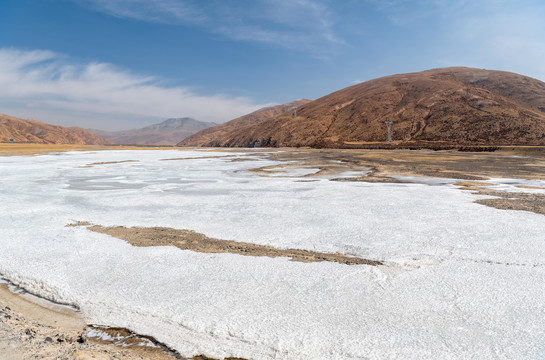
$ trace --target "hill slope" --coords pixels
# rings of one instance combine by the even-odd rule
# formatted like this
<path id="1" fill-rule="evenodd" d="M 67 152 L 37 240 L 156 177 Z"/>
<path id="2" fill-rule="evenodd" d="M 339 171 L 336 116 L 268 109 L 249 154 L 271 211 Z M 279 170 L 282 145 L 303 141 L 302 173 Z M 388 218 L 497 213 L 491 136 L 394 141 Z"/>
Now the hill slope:
<path id="1" fill-rule="evenodd" d="M 222 146 L 220 139 L 229 137 L 231 133 L 233 133 L 247 126 L 256 124 L 266 120 L 272 119 L 276 116 L 288 111 L 292 112 L 299 107 L 312 101 L 310 100 L 303 99 L 275 106 L 263 108 L 249 114 L 240 117 L 219 125 L 201 131 L 181 141 L 177 146 Z"/>
<path id="2" fill-rule="evenodd" d="M 109 142 L 90 131 L 84 129 L 79 127 L 65 127 L 44 123 L 39 121 L 22 119 L 2 114 L 0 114 L 0 142 L 9 142 L 11 138 L 16 142 L 23 142 L 47 144 L 61 144 L 65 143 L 74 144 L 99 145 L 109 144 Z"/>
<path id="3" fill-rule="evenodd" d="M 507 72 L 458 67 L 431 70 L 415 73 L 395 75 L 372 80 L 343 89 L 301 106 L 296 116 L 286 113 L 258 123 L 240 127 L 208 141 L 208 145 L 253 147 L 258 146 L 345 146 L 352 143 L 383 142 L 387 139 L 385 120 L 392 120 L 392 139 L 399 144 L 448 144 L 477 145 L 482 144 L 545 145 L 545 83 L 525 76 Z"/>
<path id="4" fill-rule="evenodd" d="M 217 125 L 214 123 L 200 121 L 186 117 L 184 118 L 174 118 L 168 119 L 158 124 L 154 124 L 143 128 L 111 132 L 99 130 L 91 130 L 100 136 L 114 143 L 119 144 L 157 145 L 173 145 L 177 143 L 181 140 L 199 131 Z"/>

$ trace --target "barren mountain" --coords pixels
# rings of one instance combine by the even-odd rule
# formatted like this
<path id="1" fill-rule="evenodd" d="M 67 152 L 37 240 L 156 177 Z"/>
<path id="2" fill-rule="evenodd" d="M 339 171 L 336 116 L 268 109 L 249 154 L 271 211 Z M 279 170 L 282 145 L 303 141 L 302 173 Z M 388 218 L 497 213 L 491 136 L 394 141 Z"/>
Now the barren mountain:
<path id="1" fill-rule="evenodd" d="M 247 126 L 256 124 L 268 120 L 272 119 L 276 116 L 288 111 L 291 113 L 300 106 L 311 102 L 311 100 L 303 99 L 275 106 L 263 108 L 249 114 L 240 117 L 219 125 L 200 131 L 197 133 L 188 137 L 176 145 L 179 146 L 223 146 L 217 142 L 221 139 L 228 137 L 233 133 Z"/>
<path id="2" fill-rule="evenodd" d="M 75 144 L 94 144 L 99 145 L 108 144 L 108 142 L 92 132 L 79 127 L 65 127 L 44 123 L 39 121 L 22 119 L 2 114 L 0 114 L 0 142 L 10 142 L 10 138 L 15 142 L 22 142 L 48 144 L 60 144 L 64 143 Z"/>
<path id="3" fill-rule="evenodd" d="M 391 121 L 393 144 L 512 145 L 545 145 L 545 83 L 535 79 L 513 73 L 462 67 L 453 67 L 385 77 L 358 84 L 333 93 L 299 107 L 296 116 L 291 111 L 257 123 L 238 127 L 226 133 L 220 133 L 199 143 L 182 142 L 183 145 L 252 147 L 257 146 L 334 146 L 339 147 L 385 141 L 387 137 L 386 119 Z"/>
<path id="4" fill-rule="evenodd" d="M 215 123 L 199 121 L 191 118 L 186 117 L 184 118 L 174 118 L 168 119 L 158 124 L 154 124 L 143 128 L 120 131 L 115 131 L 111 132 L 92 129 L 96 134 L 116 144 L 156 145 L 173 145 L 177 143 L 181 140 L 199 131 L 216 125 Z"/>

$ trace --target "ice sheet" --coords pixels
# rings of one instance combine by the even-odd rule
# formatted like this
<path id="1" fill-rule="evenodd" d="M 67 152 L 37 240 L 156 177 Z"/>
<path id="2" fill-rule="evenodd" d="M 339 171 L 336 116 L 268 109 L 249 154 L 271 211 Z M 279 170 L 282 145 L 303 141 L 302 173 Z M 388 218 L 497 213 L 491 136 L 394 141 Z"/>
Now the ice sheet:
<path id="1" fill-rule="evenodd" d="M 444 185 L 456 183 L 459 179 L 438 178 L 430 177 L 412 176 L 394 175 L 390 175 L 391 178 L 405 182 L 409 183 L 413 183 L 431 185 Z"/>
<path id="2" fill-rule="evenodd" d="M 496 190 L 511 192 L 521 192 L 541 194 L 545 194 L 545 180 L 530 180 L 520 179 L 498 178 L 491 178 L 488 182 L 497 185 L 490 187 Z"/>
<path id="3" fill-rule="evenodd" d="M 0 274 L 31 292 L 79 307 L 89 322 L 100 325 L 124 327 L 158 339 L 188 357 L 199 354 L 215 357 L 235 356 L 256 359 L 468 359 L 541 359 L 545 357 L 545 221 L 542 215 L 524 212 L 499 210 L 472 203 L 477 196 L 449 186 L 322 181 L 297 183 L 298 178 L 261 177 L 244 170 L 280 164 L 249 153 L 250 161 L 233 162 L 231 158 L 206 158 L 233 154 L 228 152 L 173 151 L 109 151 L 93 153 L 75 152 L 28 157 L 0 157 Z M 77 219 L 103 225 L 160 226 L 194 230 L 218 238 L 293 248 L 346 253 L 386 261 L 386 266 L 349 266 L 333 263 L 295 263 L 282 258 L 258 258 L 227 254 L 201 254 L 169 247 L 136 248 L 123 241 L 79 227 L 64 227 Z M 88 163 L 139 160 L 86 167 Z M 162 158 L 203 158 L 163 162 Z"/>

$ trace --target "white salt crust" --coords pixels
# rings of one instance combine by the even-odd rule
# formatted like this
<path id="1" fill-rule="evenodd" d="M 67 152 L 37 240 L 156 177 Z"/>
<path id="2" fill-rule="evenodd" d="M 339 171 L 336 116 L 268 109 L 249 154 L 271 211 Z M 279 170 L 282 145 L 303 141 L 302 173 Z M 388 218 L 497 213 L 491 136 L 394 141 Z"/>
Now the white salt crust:
<path id="1" fill-rule="evenodd" d="M 129 151 L 73 152 L 27 157 L 0 157 L 0 275 L 31 292 L 60 302 L 78 306 L 88 321 L 98 325 L 122 327 L 154 337 L 188 357 L 199 354 L 220 358 L 229 356 L 262 359 L 545 359 L 545 218 L 541 215 L 518 211 L 499 210 L 473 203 L 478 196 L 436 180 L 426 184 L 390 184 L 332 181 L 317 176 L 318 182 L 297 182 L 307 171 L 290 169 L 289 177 L 261 177 L 243 170 L 282 163 L 261 159 L 251 152 L 223 158 L 160 161 L 165 158 L 223 156 L 233 153 L 174 151 Z M 249 257 L 231 254 L 202 254 L 170 247 L 136 248 L 121 240 L 65 224 L 80 220 L 107 226 L 160 226 L 194 230 L 212 237 L 289 248 L 345 253 L 386 262 L 384 266 L 350 266 L 334 263 L 300 263 L 281 258 Z M 89 163 L 139 159 L 139 161 L 83 167 Z M 251 157 L 250 161 L 230 162 L 238 157 Z"/>

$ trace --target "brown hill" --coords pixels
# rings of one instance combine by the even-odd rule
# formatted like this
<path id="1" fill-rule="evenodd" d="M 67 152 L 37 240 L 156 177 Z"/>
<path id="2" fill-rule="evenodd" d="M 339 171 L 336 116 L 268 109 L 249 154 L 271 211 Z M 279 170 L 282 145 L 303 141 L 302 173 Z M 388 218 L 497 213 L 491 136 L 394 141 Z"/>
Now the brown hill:
<path id="1" fill-rule="evenodd" d="M 0 114 L 0 142 L 10 142 L 10 138 L 15 142 L 21 143 L 60 144 L 66 143 L 71 144 L 101 145 L 108 144 L 108 142 L 90 131 L 77 127 L 65 127 L 49 124 L 34 120 L 26 120 L 2 114 Z"/>
<path id="2" fill-rule="evenodd" d="M 193 135 L 188 137 L 176 145 L 179 146 L 223 146 L 220 139 L 228 137 L 233 133 L 247 126 L 257 124 L 267 120 L 273 119 L 276 116 L 288 111 L 291 113 L 299 107 L 312 101 L 304 98 L 295 101 L 275 106 L 263 108 L 251 113 L 219 125 L 200 131 Z"/>
<path id="3" fill-rule="evenodd" d="M 168 119 L 158 124 L 154 124 L 143 128 L 120 131 L 106 131 L 90 129 L 96 134 L 114 143 L 119 144 L 150 145 L 174 145 L 183 139 L 203 129 L 209 128 L 216 125 L 215 123 L 199 121 L 192 118 L 184 117 L 186 118 L 174 118 Z"/>
<path id="4" fill-rule="evenodd" d="M 289 112 L 252 125 L 242 126 L 199 144 L 206 145 L 247 147 L 262 146 L 335 146 L 339 147 L 376 142 L 385 142 L 387 135 L 385 120 L 392 120 L 392 138 L 394 144 L 510 145 L 545 145 L 545 83 L 532 78 L 508 72 L 459 67 L 430 70 L 416 73 L 395 75 L 372 80 L 343 89 L 299 107 L 296 118 Z"/>

